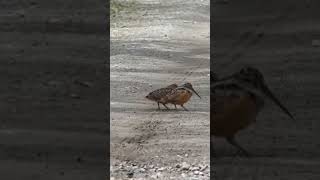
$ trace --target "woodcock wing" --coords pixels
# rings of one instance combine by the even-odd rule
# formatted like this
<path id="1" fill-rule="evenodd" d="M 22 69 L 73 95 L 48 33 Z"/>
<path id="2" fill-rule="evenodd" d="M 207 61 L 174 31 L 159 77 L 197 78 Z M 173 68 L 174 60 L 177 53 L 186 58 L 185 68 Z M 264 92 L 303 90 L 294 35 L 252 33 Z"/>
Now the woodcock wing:
<path id="1" fill-rule="evenodd" d="M 173 89 L 177 88 L 179 86 L 176 84 L 172 84 L 168 86 L 167 87 L 158 89 L 149 93 L 146 97 L 148 99 L 152 101 L 153 101 L 157 102 L 158 106 L 158 109 L 160 109 L 159 103 L 164 104 L 162 105 L 166 107 L 166 109 L 170 109 L 166 106 L 167 102 L 168 104 L 167 95 L 173 91 Z"/>

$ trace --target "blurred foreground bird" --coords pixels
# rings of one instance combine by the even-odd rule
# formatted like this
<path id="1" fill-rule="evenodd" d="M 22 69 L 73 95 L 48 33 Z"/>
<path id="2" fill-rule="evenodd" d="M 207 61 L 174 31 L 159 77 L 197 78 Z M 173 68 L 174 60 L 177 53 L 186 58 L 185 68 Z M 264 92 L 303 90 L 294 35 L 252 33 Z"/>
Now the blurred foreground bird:
<path id="1" fill-rule="evenodd" d="M 176 84 L 172 84 L 168 86 L 167 87 L 158 89 L 151 92 L 146 96 L 146 98 L 152 101 L 158 102 L 157 103 L 158 105 L 158 109 L 160 109 L 160 102 L 166 109 L 170 109 L 166 106 L 167 102 L 168 104 L 167 95 L 173 91 L 173 89 L 177 88 L 179 86 Z"/>
<path id="2" fill-rule="evenodd" d="M 293 117 L 289 111 L 280 102 L 269 89 L 266 84 L 263 75 L 256 69 L 252 67 L 246 67 L 228 77 L 216 80 L 211 87 L 211 106 L 212 106 L 210 114 L 210 132 L 211 136 L 224 137 L 231 144 L 239 149 L 244 155 L 248 156 L 249 154 L 246 150 L 239 145 L 235 139 L 235 135 L 241 130 L 246 128 L 251 124 L 255 122 L 258 114 L 264 106 L 264 99 L 269 98 L 283 110 L 289 117 L 293 119 Z"/>
<path id="3" fill-rule="evenodd" d="M 176 105 L 179 105 L 187 111 L 189 111 L 183 105 L 187 102 L 188 102 L 194 92 L 199 98 L 201 98 L 198 93 L 194 90 L 191 84 L 192 83 L 186 83 L 174 89 L 167 95 L 167 102 L 170 103 L 174 104 L 176 108 Z"/>

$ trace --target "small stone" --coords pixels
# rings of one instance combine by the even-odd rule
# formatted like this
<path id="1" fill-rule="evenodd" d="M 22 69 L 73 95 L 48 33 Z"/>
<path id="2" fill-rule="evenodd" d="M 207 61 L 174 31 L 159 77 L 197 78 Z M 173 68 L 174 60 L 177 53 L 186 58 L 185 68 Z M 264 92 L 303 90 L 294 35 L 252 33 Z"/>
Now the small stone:
<path id="1" fill-rule="evenodd" d="M 193 172 L 195 175 L 199 175 L 200 171 L 195 171 Z"/>
<path id="2" fill-rule="evenodd" d="M 174 167 L 179 168 L 182 166 L 180 164 L 175 164 L 177 165 Z"/>
<path id="3" fill-rule="evenodd" d="M 128 178 L 132 178 L 134 174 L 132 171 L 127 173 Z"/>
<path id="4" fill-rule="evenodd" d="M 204 173 L 203 172 L 199 172 L 199 175 L 204 176 Z"/>
<path id="5" fill-rule="evenodd" d="M 185 154 L 185 157 L 188 157 L 188 154 Z"/>
<path id="6" fill-rule="evenodd" d="M 164 171 L 165 169 L 166 168 L 162 167 L 157 170 L 159 171 Z"/>
<path id="7" fill-rule="evenodd" d="M 183 162 L 181 166 L 181 169 L 184 170 L 189 170 L 190 166 L 188 163 L 184 162 Z"/>
<path id="8" fill-rule="evenodd" d="M 184 179 L 187 175 L 185 173 L 182 173 L 181 175 Z"/>

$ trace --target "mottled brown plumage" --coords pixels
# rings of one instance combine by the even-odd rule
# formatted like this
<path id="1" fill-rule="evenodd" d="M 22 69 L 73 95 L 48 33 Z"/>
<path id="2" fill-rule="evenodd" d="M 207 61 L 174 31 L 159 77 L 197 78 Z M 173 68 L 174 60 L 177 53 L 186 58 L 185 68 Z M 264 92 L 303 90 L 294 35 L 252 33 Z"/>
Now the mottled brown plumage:
<path id="1" fill-rule="evenodd" d="M 146 97 L 148 99 L 152 101 L 153 101 L 157 102 L 158 106 L 158 109 L 160 109 L 160 107 L 159 103 L 164 104 L 162 105 L 166 107 L 166 109 L 170 109 L 165 105 L 168 103 L 167 100 L 167 95 L 173 91 L 173 89 L 177 88 L 179 86 L 176 84 L 172 84 L 168 86 L 167 87 L 158 89 L 149 93 Z"/>
<path id="2" fill-rule="evenodd" d="M 180 105 L 182 107 L 187 111 L 187 110 L 183 105 L 187 102 L 188 102 L 191 97 L 193 93 L 194 92 L 197 96 L 201 98 L 198 94 L 193 88 L 191 84 L 192 83 L 186 83 L 181 86 L 174 89 L 168 94 L 166 98 L 168 103 L 171 103 L 175 105 L 176 108 L 176 105 Z"/>
<path id="3" fill-rule="evenodd" d="M 293 118 L 291 114 L 279 101 L 268 88 L 261 73 L 257 69 L 250 67 L 242 69 L 238 72 L 228 77 L 215 81 L 211 87 L 211 99 L 212 97 L 211 106 L 212 106 L 211 111 L 210 132 L 212 136 L 222 137 L 226 138 L 228 142 L 239 149 L 245 156 L 250 154 L 235 141 L 235 135 L 241 130 L 246 128 L 255 121 L 258 114 L 264 106 L 264 96 L 272 100 L 289 116 Z"/>

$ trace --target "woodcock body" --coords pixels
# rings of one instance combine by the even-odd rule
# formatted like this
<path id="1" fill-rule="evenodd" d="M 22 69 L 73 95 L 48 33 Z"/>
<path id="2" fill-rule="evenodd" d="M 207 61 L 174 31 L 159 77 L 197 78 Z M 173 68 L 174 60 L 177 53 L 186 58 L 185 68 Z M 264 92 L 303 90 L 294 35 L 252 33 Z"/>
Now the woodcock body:
<path id="1" fill-rule="evenodd" d="M 165 105 L 169 103 L 168 102 L 167 95 L 173 91 L 174 89 L 178 87 L 178 85 L 176 84 L 172 84 L 168 86 L 167 87 L 158 89 L 149 93 L 146 97 L 148 99 L 152 101 L 153 101 L 157 102 L 158 106 L 158 109 L 160 109 L 159 103 L 164 104 L 162 105 L 166 107 L 166 109 L 170 109 Z"/>
<path id="2" fill-rule="evenodd" d="M 190 84 L 192 83 L 186 83 L 181 86 L 174 89 L 167 95 L 167 102 L 170 103 L 174 104 L 176 108 L 176 105 L 179 105 L 187 111 L 187 110 L 184 106 L 185 103 L 188 102 L 194 92 L 199 98 L 201 98 L 198 93 L 194 90 L 192 85 Z"/>
<path id="3" fill-rule="evenodd" d="M 289 111 L 284 107 L 268 88 L 261 73 L 256 69 L 252 67 L 246 67 L 228 77 L 216 80 L 211 87 L 211 96 L 213 104 L 210 104 L 214 107 L 211 110 L 211 119 L 210 132 L 212 136 L 223 137 L 231 144 L 239 149 L 245 156 L 250 154 L 236 142 L 235 135 L 241 130 L 247 127 L 251 124 L 256 121 L 257 116 L 264 106 L 264 98 L 267 97 L 277 104 L 285 113 L 293 119 L 293 117 Z"/>

